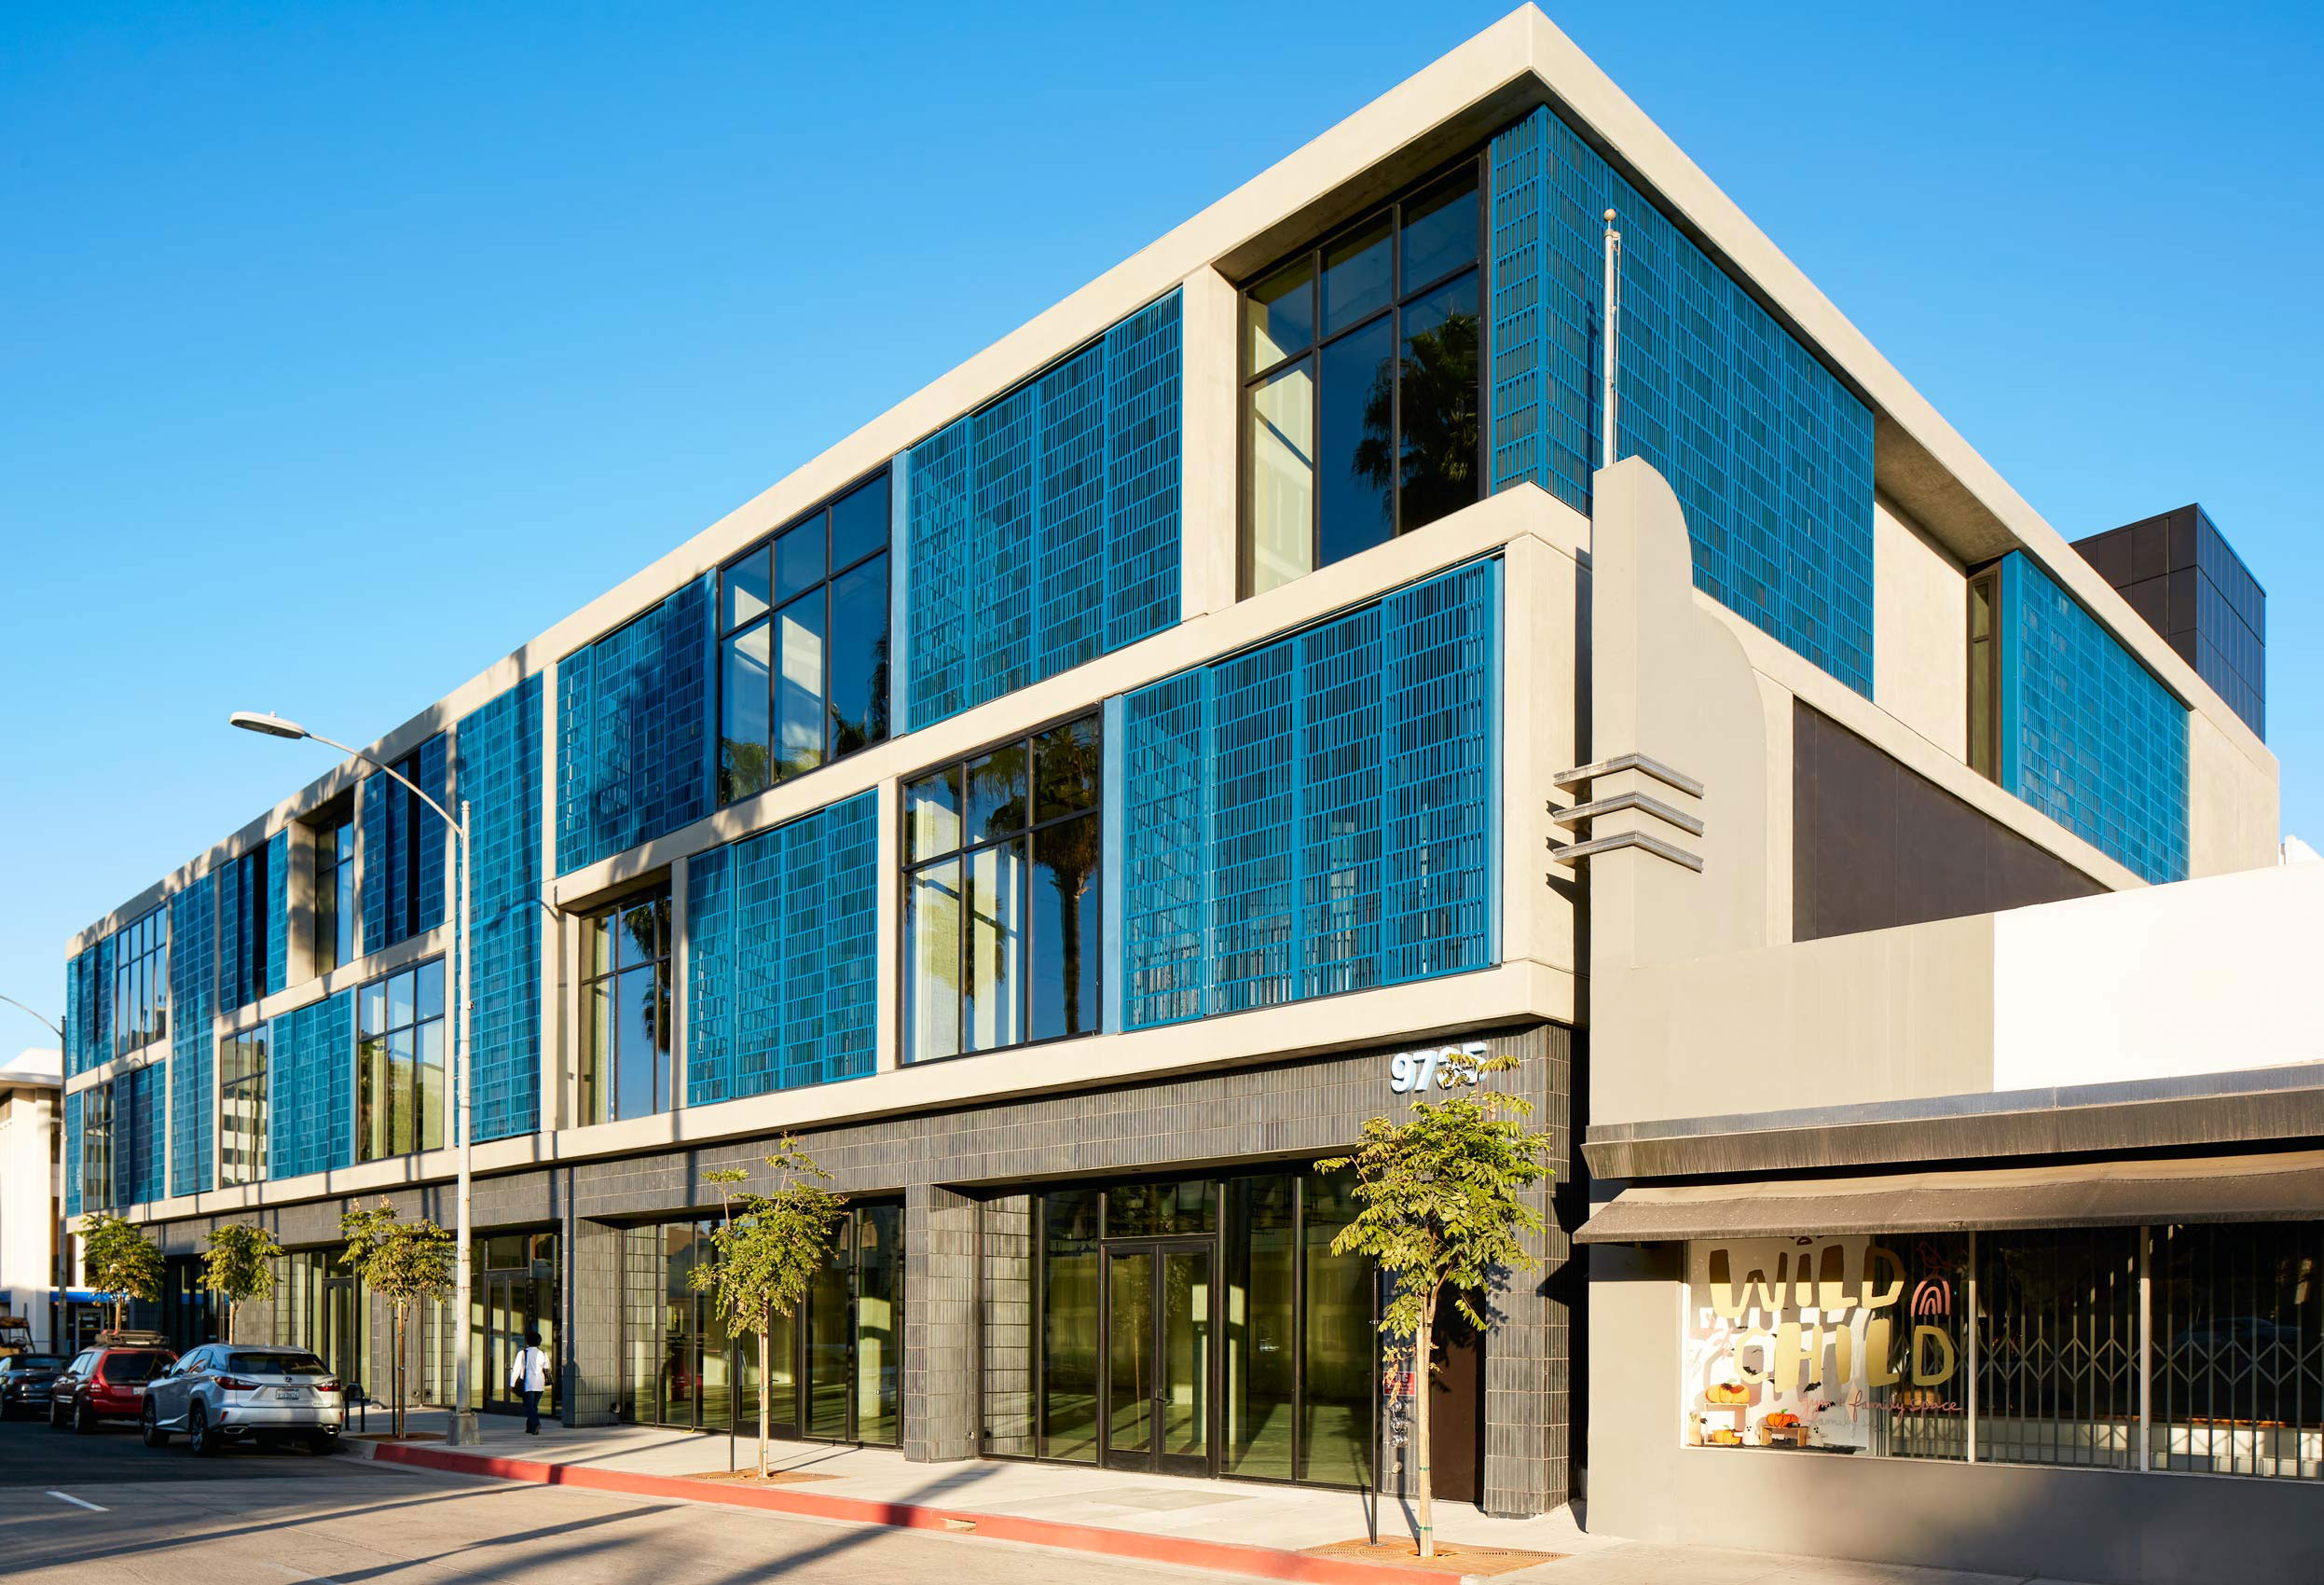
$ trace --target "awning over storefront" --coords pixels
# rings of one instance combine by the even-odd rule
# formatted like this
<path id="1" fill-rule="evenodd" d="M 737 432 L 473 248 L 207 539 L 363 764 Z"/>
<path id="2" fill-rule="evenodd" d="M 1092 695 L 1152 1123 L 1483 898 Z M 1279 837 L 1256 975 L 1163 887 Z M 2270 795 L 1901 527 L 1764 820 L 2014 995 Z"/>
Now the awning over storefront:
<path id="1" fill-rule="evenodd" d="M 1768 1234 L 1928 1232 L 2164 1223 L 2300 1220 L 2324 1218 L 2324 1151 L 2207 1158 L 2100 1162 L 2060 1165 L 1630 1188 L 1598 1209 L 1575 1236 L 1582 1243 L 1646 1243 Z"/>

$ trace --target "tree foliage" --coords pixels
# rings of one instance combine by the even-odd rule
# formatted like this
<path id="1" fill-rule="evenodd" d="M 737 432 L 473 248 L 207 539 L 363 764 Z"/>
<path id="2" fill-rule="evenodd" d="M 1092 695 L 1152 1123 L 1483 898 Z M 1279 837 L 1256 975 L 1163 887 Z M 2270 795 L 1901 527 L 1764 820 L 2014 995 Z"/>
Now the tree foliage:
<path id="1" fill-rule="evenodd" d="M 275 1288 L 275 1261 L 283 1252 L 272 1234 L 255 1224 L 227 1223 L 214 1227 L 208 1236 L 209 1247 L 203 1258 L 204 1285 L 227 1297 L 228 1309 L 226 1342 L 235 1342 L 236 1320 L 242 1302 L 268 1298 Z"/>
<path id="2" fill-rule="evenodd" d="M 1438 1102 L 1419 1101 L 1402 1123 L 1377 1116 L 1367 1123 L 1352 1154 L 1317 1164 L 1321 1171 L 1354 1166 L 1356 1215 L 1333 1241 L 1333 1252 L 1368 1254 L 1394 1283 L 1378 1325 L 1392 1361 L 1414 1371 L 1413 1433 L 1420 1554 L 1435 1556 L 1428 1445 L 1429 1381 L 1435 1316 L 1448 1295 L 1458 1313 L 1483 1332 L 1497 1319 L 1489 1296 L 1515 1275 L 1539 1266 L 1524 1240 L 1545 1228 L 1544 1217 L 1526 1201 L 1524 1192 L 1551 1176 L 1549 1137 L 1525 1126 L 1533 1107 L 1524 1097 L 1485 1088 L 1484 1074 L 1515 1068 L 1518 1058 L 1505 1055 L 1478 1063 L 1468 1090 Z"/>
<path id="3" fill-rule="evenodd" d="M 770 1383 L 769 1339 L 774 1318 L 794 1315 L 828 1259 L 846 1198 L 821 1186 L 830 1176 L 788 1135 L 763 1161 L 777 1179 L 774 1192 L 763 1194 L 731 1187 L 748 1182 L 751 1174 L 744 1168 L 722 1169 L 707 1175 L 722 1188 L 722 1220 L 710 1236 L 717 1259 L 694 1267 L 690 1279 L 725 1316 L 731 1331 L 757 1334 L 760 1383 Z M 766 1478 L 771 1431 L 769 1392 L 760 1393 L 758 1434 L 759 1476 Z"/>
<path id="4" fill-rule="evenodd" d="M 403 1222 L 392 1204 L 383 1196 L 377 1207 L 350 1209 L 341 1217 L 347 1263 L 364 1289 L 388 1302 L 392 1316 L 392 1429 L 399 1440 L 405 1432 L 405 1343 L 411 1306 L 424 1300 L 444 1298 L 451 1294 L 455 1236 L 429 1220 Z"/>
<path id="5" fill-rule="evenodd" d="M 84 1217 L 81 1228 L 85 1278 L 89 1289 L 106 1295 L 112 1303 L 114 1330 L 122 1327 L 126 1303 L 133 1298 L 157 1302 L 161 1295 L 165 1266 L 159 1250 L 137 1227 L 111 1213 L 99 1212 Z"/>

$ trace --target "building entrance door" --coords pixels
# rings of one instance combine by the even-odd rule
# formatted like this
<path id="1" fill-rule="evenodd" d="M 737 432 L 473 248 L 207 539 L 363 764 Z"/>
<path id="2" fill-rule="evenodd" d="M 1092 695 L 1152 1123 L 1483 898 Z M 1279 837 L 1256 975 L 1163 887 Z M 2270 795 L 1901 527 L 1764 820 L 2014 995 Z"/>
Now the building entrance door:
<path id="1" fill-rule="evenodd" d="M 1213 1472 L 1210 1401 L 1213 1377 L 1212 1244 L 1199 1243 L 1141 1244 L 1108 1247 L 1105 1293 L 1107 1357 L 1103 1373 L 1107 1400 L 1104 1461 L 1110 1468 L 1204 1476 Z"/>
<path id="2" fill-rule="evenodd" d="M 355 1279 L 351 1275 L 326 1277 L 323 1285 L 323 1294 L 320 1355 L 344 1383 L 364 1383 L 361 1344 L 361 1310 Z"/>

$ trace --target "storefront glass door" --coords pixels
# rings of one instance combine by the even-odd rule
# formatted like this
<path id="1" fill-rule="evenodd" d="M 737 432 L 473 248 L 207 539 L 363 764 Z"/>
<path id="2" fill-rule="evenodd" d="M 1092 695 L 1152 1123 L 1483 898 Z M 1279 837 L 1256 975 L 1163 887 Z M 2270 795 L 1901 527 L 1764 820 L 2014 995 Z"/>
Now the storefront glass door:
<path id="1" fill-rule="evenodd" d="M 1115 1247 L 1107 1251 L 1107 1462 L 1110 1467 L 1203 1475 L 1210 1470 L 1211 1295 L 1212 1247 L 1203 1245 Z"/>

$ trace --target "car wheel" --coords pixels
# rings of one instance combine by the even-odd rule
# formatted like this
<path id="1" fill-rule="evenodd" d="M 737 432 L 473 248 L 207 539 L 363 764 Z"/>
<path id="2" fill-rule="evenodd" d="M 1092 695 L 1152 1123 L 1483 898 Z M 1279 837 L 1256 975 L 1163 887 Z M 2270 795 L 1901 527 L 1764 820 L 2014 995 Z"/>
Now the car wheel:
<path id="1" fill-rule="evenodd" d="M 97 1420 L 92 1408 L 87 1400 L 81 1400 L 74 1414 L 72 1427 L 76 1435 L 91 1435 L 97 1428 Z"/>
<path id="2" fill-rule="evenodd" d="M 157 1410 L 152 1402 L 148 1401 L 144 1408 L 141 1429 L 144 1445 L 149 1448 L 162 1448 L 168 1445 L 171 1439 L 170 1434 L 159 1426 Z"/>
<path id="3" fill-rule="evenodd" d="M 59 1403 L 53 1398 L 48 1409 L 48 1424 L 51 1429 L 62 1429 L 63 1422 L 59 1417 Z"/>
<path id="4" fill-rule="evenodd" d="M 196 1455 L 205 1457 L 216 1455 L 221 1450 L 219 1439 L 211 1433 L 203 1407 L 198 1403 L 189 1407 L 187 1420 L 188 1449 Z"/>

